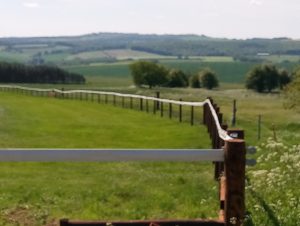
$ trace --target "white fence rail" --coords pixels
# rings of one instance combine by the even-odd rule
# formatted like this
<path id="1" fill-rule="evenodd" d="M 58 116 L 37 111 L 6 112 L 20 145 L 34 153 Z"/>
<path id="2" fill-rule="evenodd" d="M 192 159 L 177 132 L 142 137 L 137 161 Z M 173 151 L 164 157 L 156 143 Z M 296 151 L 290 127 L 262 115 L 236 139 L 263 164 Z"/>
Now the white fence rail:
<path id="1" fill-rule="evenodd" d="M 198 149 L 2 149 L 0 152 L 0 162 L 76 162 L 109 162 L 132 161 L 160 162 L 164 161 L 181 162 L 190 162 L 205 161 L 224 162 L 224 151 L 221 149 L 204 150 Z"/>

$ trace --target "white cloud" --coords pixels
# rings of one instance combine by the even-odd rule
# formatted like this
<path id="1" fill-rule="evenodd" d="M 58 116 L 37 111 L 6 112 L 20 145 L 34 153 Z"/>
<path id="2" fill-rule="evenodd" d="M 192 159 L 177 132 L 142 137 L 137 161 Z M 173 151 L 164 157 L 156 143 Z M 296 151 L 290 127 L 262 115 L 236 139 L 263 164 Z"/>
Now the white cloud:
<path id="1" fill-rule="evenodd" d="M 23 5 L 24 7 L 29 8 L 38 8 L 40 6 L 39 3 L 35 2 L 24 2 Z"/>

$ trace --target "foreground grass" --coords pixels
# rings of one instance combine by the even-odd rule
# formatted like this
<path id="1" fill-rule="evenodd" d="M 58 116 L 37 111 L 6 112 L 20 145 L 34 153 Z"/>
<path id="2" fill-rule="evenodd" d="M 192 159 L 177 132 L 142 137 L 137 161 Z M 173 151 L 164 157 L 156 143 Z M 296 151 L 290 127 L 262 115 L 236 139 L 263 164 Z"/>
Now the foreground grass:
<path id="1" fill-rule="evenodd" d="M 0 170 L 0 225 L 56 225 L 57 219 L 65 217 L 79 219 L 129 219 L 164 218 L 208 218 L 217 216 L 218 202 L 216 197 L 217 191 L 216 185 L 213 180 L 213 169 L 211 164 L 184 163 L 14 163 L 0 163 Z M 192 127 L 185 123 L 181 124 L 171 120 L 163 119 L 153 115 L 96 103 L 26 96 L 7 93 L 0 93 L 0 144 L 1 148 L 18 147 L 52 147 L 129 148 L 200 148 L 209 147 L 209 140 L 204 129 L 199 126 Z"/>

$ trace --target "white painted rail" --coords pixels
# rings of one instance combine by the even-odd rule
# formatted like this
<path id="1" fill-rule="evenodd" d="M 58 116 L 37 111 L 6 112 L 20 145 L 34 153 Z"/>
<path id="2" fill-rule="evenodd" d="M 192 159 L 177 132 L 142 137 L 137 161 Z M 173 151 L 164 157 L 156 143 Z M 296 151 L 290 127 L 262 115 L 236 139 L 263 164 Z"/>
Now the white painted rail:
<path id="1" fill-rule="evenodd" d="M 181 162 L 195 162 L 199 161 L 222 162 L 224 161 L 224 151 L 221 149 L 204 149 L 206 150 L 198 149 L 2 149 L 0 152 L 0 162 L 112 162 L 131 161 L 160 162 L 164 161 Z"/>

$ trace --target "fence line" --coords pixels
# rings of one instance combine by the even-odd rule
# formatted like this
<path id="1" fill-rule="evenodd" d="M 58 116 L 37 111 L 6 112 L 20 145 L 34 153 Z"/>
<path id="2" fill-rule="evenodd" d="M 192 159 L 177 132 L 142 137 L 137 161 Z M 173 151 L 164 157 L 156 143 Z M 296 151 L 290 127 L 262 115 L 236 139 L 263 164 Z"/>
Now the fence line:
<path id="1" fill-rule="evenodd" d="M 130 105 L 133 109 L 133 99 L 138 99 L 140 103 L 140 111 L 144 110 L 144 100 L 146 100 L 146 111 L 149 111 L 148 100 L 153 101 L 153 113 L 160 112 L 161 117 L 163 114 L 164 103 L 169 103 L 169 117 L 172 118 L 172 104 L 179 105 L 179 121 L 182 121 L 182 106 L 191 106 L 191 124 L 194 124 L 194 107 L 203 107 L 203 124 L 206 126 L 212 142 L 212 146 L 213 150 L 191 151 L 188 155 L 188 151 L 184 150 L 181 156 L 179 149 L 176 153 L 166 152 L 166 150 L 153 150 L 143 154 L 149 159 L 157 161 L 156 157 L 168 159 L 174 161 L 193 158 L 197 161 L 195 155 L 200 155 L 198 160 L 206 158 L 215 163 L 215 178 L 219 183 L 219 198 L 220 206 L 219 219 L 216 221 L 199 220 L 173 221 L 138 221 L 116 222 L 90 222 L 70 221 L 64 218 L 60 222 L 60 226 L 65 226 L 82 225 L 87 226 L 91 225 L 140 226 L 157 225 L 162 226 L 179 225 L 177 226 L 200 225 L 207 225 L 242 226 L 244 222 L 245 206 L 245 173 L 246 151 L 244 136 L 244 131 L 237 129 L 228 129 L 227 124 L 222 124 L 223 116 L 218 107 L 210 97 L 201 102 L 188 102 L 164 99 L 159 98 L 159 92 L 156 97 L 150 97 L 138 95 L 124 94 L 114 92 L 110 92 L 79 90 L 71 90 L 67 91 L 55 89 L 41 89 L 24 87 L 18 86 L 0 85 L 0 90 L 25 90 L 34 96 L 34 92 L 46 92 L 50 96 L 59 97 L 63 98 L 70 94 L 75 94 L 73 98 L 78 98 L 77 93 L 79 93 L 79 99 L 83 101 L 84 97 L 82 94 L 86 94 L 85 99 L 88 100 L 88 95 L 92 93 L 92 101 L 94 94 L 105 96 L 105 103 L 108 103 L 108 96 L 113 96 L 114 106 L 116 103 L 116 97 L 122 97 L 122 105 L 124 108 L 124 98 L 130 98 Z M 41 160 L 46 160 L 50 157 L 30 150 L 18 150 L 0 150 L 0 158 L 10 158 L 8 157 L 17 158 L 12 160 L 18 161 L 17 157 L 33 160 L 34 156 L 40 156 Z M 127 159 L 139 161 L 139 152 L 134 150 L 128 150 L 127 155 L 125 149 L 123 153 L 120 152 L 108 161 L 119 158 L 122 161 Z M 92 156 L 101 160 L 101 156 L 108 155 L 104 151 L 100 154 L 88 149 L 89 155 L 80 151 L 72 150 L 73 156 L 77 156 L 74 161 L 80 157 L 82 161 L 84 154 L 86 159 Z M 55 159 L 60 158 L 64 161 L 71 158 L 68 156 L 63 160 L 64 156 L 69 154 L 67 150 L 52 150 L 53 152 L 44 151 Z M 109 150 L 111 156 L 115 150 Z M 102 100 L 98 96 L 98 103 Z M 145 159 L 142 155 L 140 160 Z M 213 152 L 211 153 L 205 153 L 205 151 Z"/>
<path id="2" fill-rule="evenodd" d="M 191 106 L 191 124 L 194 124 L 194 107 L 202 107 L 208 105 L 214 121 L 218 132 L 219 137 L 223 140 L 228 140 L 232 139 L 225 130 L 223 130 L 220 124 L 218 116 L 212 104 L 210 99 L 207 99 L 201 102 L 190 102 L 188 101 L 165 99 L 140 95 L 130 94 L 125 94 L 114 92 L 99 91 L 87 90 L 68 90 L 50 89 L 46 89 L 26 87 L 21 86 L 9 85 L 0 85 L 0 89 L 21 90 L 40 92 L 53 93 L 56 98 L 59 93 L 63 98 L 67 94 L 80 94 L 80 100 L 82 100 L 82 94 L 87 94 L 85 95 L 91 94 L 105 95 L 105 98 L 109 95 L 114 97 L 113 102 L 116 103 L 115 97 L 130 98 L 130 100 L 137 99 L 141 100 L 140 103 L 140 109 L 143 110 L 143 100 L 149 101 L 153 101 L 157 103 L 158 108 L 160 108 L 161 115 L 163 118 L 163 103 L 171 104 L 175 104 L 181 106 Z M 107 104 L 107 99 L 104 100 Z M 171 115 L 169 112 L 169 116 Z"/>

